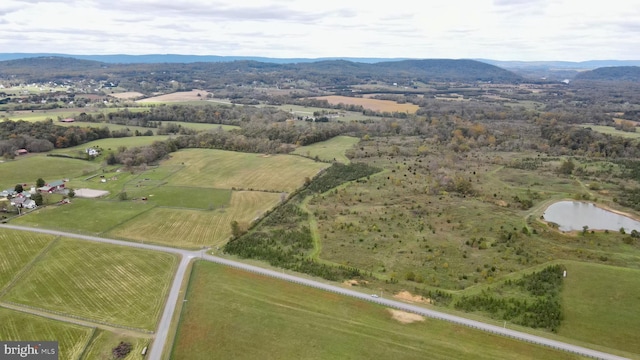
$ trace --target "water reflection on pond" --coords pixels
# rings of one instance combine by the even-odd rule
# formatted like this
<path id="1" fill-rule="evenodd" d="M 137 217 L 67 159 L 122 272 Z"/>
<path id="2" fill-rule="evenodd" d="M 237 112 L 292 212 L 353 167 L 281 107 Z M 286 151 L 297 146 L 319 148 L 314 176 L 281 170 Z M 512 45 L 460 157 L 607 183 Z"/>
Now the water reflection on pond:
<path id="1" fill-rule="evenodd" d="M 634 230 L 640 231 L 640 222 L 625 216 L 614 213 L 597 207 L 591 203 L 572 201 L 560 201 L 549 206 L 544 213 L 543 217 L 546 221 L 558 224 L 561 231 L 567 231 L 582 230 L 585 225 L 590 229 L 597 230 L 608 230 L 619 231 L 622 227 L 627 232 Z"/>

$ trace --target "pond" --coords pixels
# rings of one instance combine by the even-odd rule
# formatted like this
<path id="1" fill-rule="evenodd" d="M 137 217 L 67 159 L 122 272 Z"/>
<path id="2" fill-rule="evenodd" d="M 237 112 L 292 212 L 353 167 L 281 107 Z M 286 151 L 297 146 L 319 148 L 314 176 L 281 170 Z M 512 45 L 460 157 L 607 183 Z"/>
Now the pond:
<path id="1" fill-rule="evenodd" d="M 572 201 L 560 201 L 549 206 L 543 215 L 543 217 L 546 221 L 558 224 L 561 231 L 571 231 L 582 230 L 585 225 L 591 230 L 607 230 L 618 231 L 623 227 L 628 234 L 632 230 L 640 231 L 640 222 L 628 217 L 611 212 L 598 207 L 591 203 Z"/>

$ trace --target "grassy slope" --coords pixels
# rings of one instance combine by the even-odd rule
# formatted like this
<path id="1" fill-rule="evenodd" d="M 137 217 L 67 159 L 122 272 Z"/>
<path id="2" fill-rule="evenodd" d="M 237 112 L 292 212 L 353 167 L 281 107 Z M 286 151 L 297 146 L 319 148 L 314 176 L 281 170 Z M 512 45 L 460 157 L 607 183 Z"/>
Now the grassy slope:
<path id="1" fill-rule="evenodd" d="M 290 192 L 303 185 L 305 177 L 311 177 L 329 165 L 294 156 L 286 155 L 278 155 L 266 156 L 258 154 L 243 153 L 219 150 L 187 149 L 172 154 L 172 158 L 162 164 L 166 165 L 185 164 L 185 169 L 175 174 L 168 179 L 170 185 L 181 186 L 194 186 L 220 188 L 237 188 L 247 190 L 265 190 Z"/>
<path id="2" fill-rule="evenodd" d="M 0 267 L 0 291 L 20 272 L 20 270 L 42 251 L 42 249 L 52 241 L 53 237 L 48 235 L 3 229 L 0 233 Z"/>
<path id="3" fill-rule="evenodd" d="M 565 318 L 558 332 L 561 335 L 584 341 L 640 354 L 640 344 L 636 330 L 640 328 L 640 314 L 638 310 L 638 300 L 640 300 L 640 270 L 628 269 L 588 263 L 566 262 L 568 278 L 565 278 L 562 296 Z"/>
<path id="4" fill-rule="evenodd" d="M 298 148 L 292 153 L 310 157 L 317 157 L 322 160 L 329 161 L 335 160 L 341 163 L 347 164 L 351 161 L 345 156 L 345 152 L 359 142 L 358 138 L 347 136 L 338 136 L 329 140 Z"/>
<path id="5" fill-rule="evenodd" d="M 96 244 L 67 239 L 61 239 L 49 252 L 32 267 L 28 273 L 15 284 L 3 298 L 5 300 L 109 323 L 154 330 L 177 262 L 175 257 L 162 253 L 102 244 Z"/>
<path id="6" fill-rule="evenodd" d="M 75 198 L 68 204 L 57 206 L 50 206 L 13 220 L 12 223 L 18 225 L 24 225 L 55 229 L 60 229 L 75 232 L 97 234 L 106 231 L 127 220 L 151 208 L 151 205 L 140 202 L 127 202 L 84 199 Z"/>
<path id="7" fill-rule="evenodd" d="M 59 360 L 70 360 L 78 358 L 92 335 L 93 329 L 89 328 L 48 319 L 3 308 L 0 308 L 0 339 L 4 341 L 23 341 L 27 340 L 50 341 L 59 341 Z"/>
<path id="8" fill-rule="evenodd" d="M 127 188 L 126 191 L 129 198 L 135 198 L 148 197 L 148 203 L 160 206 L 177 207 L 199 209 L 205 210 L 211 207 L 216 208 L 228 205 L 231 197 L 231 190 L 225 189 L 200 188 L 194 187 L 185 187 L 162 186 L 149 189 L 131 188 Z"/>
<path id="9" fill-rule="evenodd" d="M 478 359 L 569 359 L 575 356 L 429 319 L 409 324 L 402 324 L 392 319 L 386 308 L 373 304 L 209 263 L 196 263 L 194 270 L 172 355 L 172 359 L 208 359 L 212 358 L 261 359 L 303 358 L 308 359 L 332 358 L 367 359 L 376 358 L 433 359 L 471 358 Z"/>
<path id="10" fill-rule="evenodd" d="M 635 139 L 640 138 L 640 132 L 627 132 L 615 129 L 614 127 L 598 125 L 580 125 L 581 127 L 590 128 L 594 131 L 602 133 L 607 134 L 629 138 Z"/>

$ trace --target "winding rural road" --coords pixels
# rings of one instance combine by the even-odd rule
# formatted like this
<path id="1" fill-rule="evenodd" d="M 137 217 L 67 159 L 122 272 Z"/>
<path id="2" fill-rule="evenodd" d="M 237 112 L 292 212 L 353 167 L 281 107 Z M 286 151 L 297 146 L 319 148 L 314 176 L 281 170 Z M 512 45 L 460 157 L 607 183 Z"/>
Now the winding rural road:
<path id="1" fill-rule="evenodd" d="M 263 275 L 352 297 L 405 311 L 411 312 L 432 318 L 443 320 L 500 335 L 569 352 L 584 356 L 598 359 L 615 360 L 621 360 L 626 358 L 574 345 L 488 324 L 398 301 L 377 297 L 352 290 L 284 273 L 210 255 L 204 255 L 202 251 L 193 251 L 161 246 L 116 240 L 98 237 L 37 228 L 0 224 L 0 228 L 35 232 L 84 240 L 138 248 L 166 252 L 180 255 L 181 259 L 169 293 L 165 307 L 156 332 L 155 338 L 148 353 L 148 358 L 152 360 L 160 360 L 167 340 L 172 318 L 176 308 L 182 282 L 185 278 L 187 268 L 190 261 L 195 258 L 201 258 L 205 260 Z"/>

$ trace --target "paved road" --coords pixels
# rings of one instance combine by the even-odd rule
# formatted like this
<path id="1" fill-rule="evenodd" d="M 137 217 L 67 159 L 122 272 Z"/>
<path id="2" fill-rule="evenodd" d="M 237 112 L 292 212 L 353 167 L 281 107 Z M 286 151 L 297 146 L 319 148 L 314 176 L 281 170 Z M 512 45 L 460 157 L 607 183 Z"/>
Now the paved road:
<path id="1" fill-rule="evenodd" d="M 439 319 L 520 340 L 542 345 L 593 358 L 611 360 L 621 360 L 626 358 L 582 347 L 476 321 L 401 302 L 383 298 L 376 298 L 360 292 L 288 274 L 210 255 L 203 255 L 201 251 L 192 251 L 161 246 L 137 243 L 43 229 L 0 224 L 0 228 L 37 232 L 92 241 L 179 254 L 182 258 L 175 277 L 157 330 L 155 339 L 148 354 L 148 359 L 155 360 L 160 360 L 165 346 L 172 317 L 175 311 L 181 285 L 186 273 L 187 265 L 193 258 L 200 257 L 205 260 L 288 281 L 376 303 L 401 310 L 415 313 L 432 318 Z"/>

